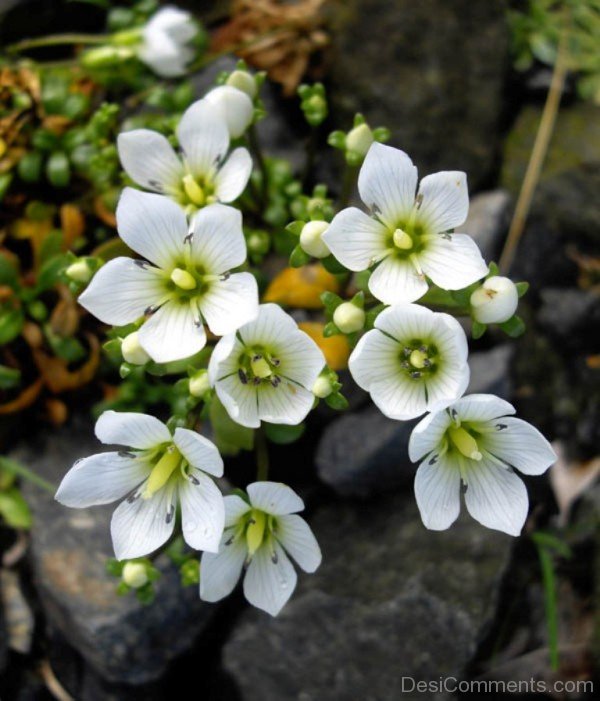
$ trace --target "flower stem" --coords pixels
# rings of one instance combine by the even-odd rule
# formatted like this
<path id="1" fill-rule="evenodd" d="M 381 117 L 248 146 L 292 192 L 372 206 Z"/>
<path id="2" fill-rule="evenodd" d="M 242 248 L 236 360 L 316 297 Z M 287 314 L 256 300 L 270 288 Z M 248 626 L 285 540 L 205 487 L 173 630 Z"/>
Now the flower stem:
<path id="1" fill-rule="evenodd" d="M 304 190 L 309 186 L 314 166 L 318 141 L 318 135 L 319 131 L 317 127 L 312 127 L 309 135 L 306 141 L 305 148 L 305 160 L 302 177 L 302 183 Z"/>
<path id="2" fill-rule="evenodd" d="M 4 470 L 28 481 L 53 495 L 56 493 L 56 487 L 52 484 L 44 479 L 28 468 L 17 462 L 6 457 L 0 456 L 0 469 Z"/>
<path id="3" fill-rule="evenodd" d="M 265 432 L 262 426 L 255 431 L 255 449 L 257 468 L 257 472 L 256 481 L 264 481 L 268 479 L 269 465 L 268 445 Z"/>
<path id="4" fill-rule="evenodd" d="M 248 130 L 248 139 L 251 151 L 256 159 L 261 175 L 260 201 L 261 209 L 265 209 L 268 199 L 268 172 L 260 145 L 256 128 L 253 123 Z"/>
<path id="5" fill-rule="evenodd" d="M 338 205 L 340 210 L 347 206 L 355 186 L 358 167 L 347 164 L 344 172 L 342 188 Z"/>
<path id="6" fill-rule="evenodd" d="M 107 37 L 103 35 L 69 33 L 35 38 L 22 40 L 7 47 L 6 51 L 9 53 L 16 53 L 30 49 L 53 46 L 71 44 L 102 44 L 107 42 Z"/>

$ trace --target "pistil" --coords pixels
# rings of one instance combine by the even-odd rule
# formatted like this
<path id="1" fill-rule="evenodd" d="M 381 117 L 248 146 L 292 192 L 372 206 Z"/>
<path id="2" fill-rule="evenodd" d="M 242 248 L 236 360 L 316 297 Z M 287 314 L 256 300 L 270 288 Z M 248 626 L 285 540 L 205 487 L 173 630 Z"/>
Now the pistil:
<path id="1" fill-rule="evenodd" d="M 464 428 L 451 426 L 448 430 L 448 434 L 451 442 L 462 455 L 473 460 L 478 461 L 482 460 L 482 454 L 479 450 L 477 442 Z"/>
<path id="2" fill-rule="evenodd" d="M 172 272 L 170 277 L 173 283 L 178 287 L 183 290 L 191 290 L 197 288 L 197 282 L 193 276 L 187 271 L 180 268 L 175 268 Z"/>
<path id="3" fill-rule="evenodd" d="M 182 178 L 183 187 L 186 195 L 195 205 L 202 206 L 206 201 L 206 196 L 202 187 L 199 185 L 191 174 L 187 174 Z"/>
<path id="4" fill-rule="evenodd" d="M 163 455 L 154 467 L 149 477 L 144 491 L 142 496 L 145 500 L 151 497 L 165 485 L 180 463 L 182 458 L 181 454 L 174 446 L 170 446 Z"/>
<path id="5" fill-rule="evenodd" d="M 393 239 L 395 246 L 402 250 L 410 250 L 413 246 L 413 239 L 407 232 L 399 228 L 394 231 Z"/>

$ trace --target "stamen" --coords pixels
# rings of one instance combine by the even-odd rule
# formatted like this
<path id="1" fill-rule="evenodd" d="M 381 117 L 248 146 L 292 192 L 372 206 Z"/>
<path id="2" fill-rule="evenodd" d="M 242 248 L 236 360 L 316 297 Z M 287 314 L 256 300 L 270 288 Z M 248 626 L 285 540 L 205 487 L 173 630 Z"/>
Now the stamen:
<path id="1" fill-rule="evenodd" d="M 238 368 L 238 376 L 242 384 L 246 385 L 248 382 L 248 378 L 246 374 L 242 368 Z"/>
<path id="2" fill-rule="evenodd" d="M 175 508 L 173 504 L 170 504 L 166 515 L 166 519 L 165 519 L 167 524 L 170 524 L 173 519 L 175 512 Z"/>
<path id="3" fill-rule="evenodd" d="M 419 379 L 421 376 L 421 372 L 417 371 L 414 371 L 410 373 L 410 377 L 413 379 Z"/>

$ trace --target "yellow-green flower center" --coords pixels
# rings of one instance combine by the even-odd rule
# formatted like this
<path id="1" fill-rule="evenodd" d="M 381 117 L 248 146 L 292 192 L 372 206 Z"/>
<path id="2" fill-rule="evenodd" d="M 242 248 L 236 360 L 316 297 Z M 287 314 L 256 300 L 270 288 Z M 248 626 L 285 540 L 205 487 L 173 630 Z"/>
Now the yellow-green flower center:
<path id="1" fill-rule="evenodd" d="M 460 427 L 452 426 L 448 429 L 447 434 L 450 442 L 463 456 L 476 461 L 480 461 L 483 457 L 476 440 L 467 430 L 461 426 Z"/>
<path id="2" fill-rule="evenodd" d="M 400 366 L 411 379 L 417 380 L 437 372 L 439 360 L 437 348 L 434 344 L 418 339 L 413 339 L 404 345 L 400 354 Z"/>
<path id="3" fill-rule="evenodd" d="M 175 446 L 171 445 L 166 450 L 153 468 L 147 481 L 142 497 L 146 499 L 150 498 L 166 484 L 171 476 L 181 463 L 182 456 Z"/>
<path id="4" fill-rule="evenodd" d="M 238 376 L 243 385 L 250 383 L 256 386 L 259 386 L 264 383 L 276 387 L 280 384 L 281 378 L 278 373 L 280 365 L 280 360 L 262 346 L 254 346 L 250 348 L 246 348 L 239 358 L 238 372 Z"/>

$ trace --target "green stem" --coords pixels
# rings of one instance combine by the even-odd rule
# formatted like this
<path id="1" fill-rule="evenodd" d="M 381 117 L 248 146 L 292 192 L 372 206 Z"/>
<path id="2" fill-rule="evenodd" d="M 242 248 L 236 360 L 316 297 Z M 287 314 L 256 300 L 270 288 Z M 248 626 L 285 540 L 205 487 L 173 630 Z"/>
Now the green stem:
<path id="1" fill-rule="evenodd" d="M 15 461 L 0 455 L 0 468 L 4 470 L 28 481 L 43 489 L 53 495 L 56 493 L 56 487 L 52 484 L 39 476 L 28 468 Z"/>
<path id="2" fill-rule="evenodd" d="M 265 209 L 268 199 L 268 173 L 267 169 L 258 138 L 257 132 L 254 123 L 248 128 L 248 139 L 251 151 L 256 159 L 261 175 L 260 205 L 263 210 Z"/>
<path id="3" fill-rule="evenodd" d="M 542 574 L 546 621 L 549 642 L 550 662 L 552 670 L 557 671 L 559 667 L 558 630 L 557 597 L 555 574 L 552 555 L 545 546 L 534 539 L 538 552 Z"/>
<path id="4" fill-rule="evenodd" d="M 101 35 L 69 33 L 65 34 L 26 39 L 11 45 L 6 48 L 7 53 L 16 53 L 30 49 L 69 44 L 102 44 L 107 43 L 108 37 Z"/>
<path id="5" fill-rule="evenodd" d="M 319 129 L 312 127 L 308 138 L 306 142 L 305 151 L 305 160 L 302 178 L 302 183 L 304 190 L 308 187 L 314 166 L 317 148 Z"/>
<path id="6" fill-rule="evenodd" d="M 268 445 L 264 428 L 260 427 L 255 431 L 255 449 L 257 468 L 257 481 L 264 481 L 268 479 L 269 465 Z"/>
<path id="7" fill-rule="evenodd" d="M 358 167 L 347 164 L 344 172 L 342 189 L 339 201 L 339 208 L 340 210 L 347 206 L 353 191 L 356 182 L 356 178 L 358 170 Z"/>

